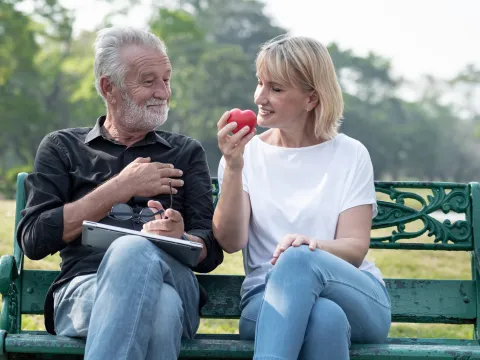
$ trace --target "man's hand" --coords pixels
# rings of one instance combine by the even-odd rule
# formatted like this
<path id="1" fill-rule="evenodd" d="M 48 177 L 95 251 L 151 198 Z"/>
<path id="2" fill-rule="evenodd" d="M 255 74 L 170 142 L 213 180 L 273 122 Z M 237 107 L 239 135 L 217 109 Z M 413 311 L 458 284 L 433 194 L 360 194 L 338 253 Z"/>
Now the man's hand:
<path id="1" fill-rule="evenodd" d="M 137 158 L 120 172 L 116 179 L 120 184 L 120 191 L 124 190 L 128 192 L 128 198 L 135 196 L 141 196 L 146 197 L 155 196 L 161 194 L 170 194 L 169 182 L 171 182 L 173 195 L 178 192 L 177 188 L 184 186 L 183 180 L 177 178 L 183 175 L 182 171 L 174 168 L 173 164 L 169 164 L 154 162 L 152 163 L 150 157 L 146 158 Z"/>
<path id="2" fill-rule="evenodd" d="M 296 247 L 305 244 L 309 245 L 309 249 L 313 251 L 317 248 L 322 249 L 319 242 L 312 238 L 306 236 L 295 234 L 287 234 L 282 240 L 277 247 L 273 254 L 273 257 L 271 261 L 272 265 L 275 265 L 280 255 L 287 249 L 291 246 Z"/>
<path id="3" fill-rule="evenodd" d="M 150 221 L 144 224 L 142 232 L 143 231 L 158 235 L 171 237 L 180 239 L 184 231 L 184 223 L 182 215 L 177 211 L 173 209 L 169 208 L 163 214 L 156 215 L 155 220 Z M 161 203 L 157 201 L 150 200 L 147 205 L 148 207 L 157 209 L 158 210 L 164 209 Z"/>
<path id="4" fill-rule="evenodd" d="M 205 243 L 204 240 L 197 236 L 191 235 L 187 233 L 185 233 L 185 236 L 191 241 L 199 243 L 203 246 L 202 249 L 199 259 L 197 264 L 200 263 L 206 258 L 207 254 L 207 248 Z"/>

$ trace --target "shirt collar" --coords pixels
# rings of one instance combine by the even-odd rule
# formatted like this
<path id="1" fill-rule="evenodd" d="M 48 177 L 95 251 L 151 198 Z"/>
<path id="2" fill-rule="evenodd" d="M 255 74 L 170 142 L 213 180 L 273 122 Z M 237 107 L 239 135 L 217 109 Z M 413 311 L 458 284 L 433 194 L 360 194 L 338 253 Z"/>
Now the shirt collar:
<path id="1" fill-rule="evenodd" d="M 144 139 L 141 140 L 136 144 L 141 145 L 150 144 L 154 142 L 158 142 L 170 148 L 172 148 L 171 144 L 164 138 L 160 134 L 155 131 L 151 131 L 147 133 Z M 102 130 L 102 126 L 106 118 L 105 114 L 97 119 L 95 126 L 90 131 L 87 135 L 84 142 L 86 144 L 99 137 L 103 137 Z M 104 137 L 107 140 L 112 141 L 112 140 Z"/>

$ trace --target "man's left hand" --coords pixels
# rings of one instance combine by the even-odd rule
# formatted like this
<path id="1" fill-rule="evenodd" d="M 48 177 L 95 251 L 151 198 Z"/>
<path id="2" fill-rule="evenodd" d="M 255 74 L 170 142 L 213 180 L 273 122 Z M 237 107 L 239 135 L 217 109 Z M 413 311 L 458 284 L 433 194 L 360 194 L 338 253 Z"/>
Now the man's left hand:
<path id="1" fill-rule="evenodd" d="M 287 249 L 292 246 L 297 247 L 301 245 L 306 244 L 310 247 L 308 248 L 313 251 L 318 248 L 321 248 L 319 243 L 313 238 L 297 234 L 288 234 L 284 236 L 284 237 L 277 247 L 273 254 L 273 257 L 271 261 L 272 265 L 275 265 L 280 255 Z"/>
<path id="2" fill-rule="evenodd" d="M 181 239 L 184 232 L 184 222 L 181 213 L 173 209 L 169 208 L 164 213 L 162 219 L 162 215 L 157 215 L 155 220 L 149 221 L 143 225 L 143 231 L 154 234 L 158 235 Z M 148 207 L 155 208 L 159 210 L 163 209 L 162 205 L 157 201 L 148 201 Z"/>

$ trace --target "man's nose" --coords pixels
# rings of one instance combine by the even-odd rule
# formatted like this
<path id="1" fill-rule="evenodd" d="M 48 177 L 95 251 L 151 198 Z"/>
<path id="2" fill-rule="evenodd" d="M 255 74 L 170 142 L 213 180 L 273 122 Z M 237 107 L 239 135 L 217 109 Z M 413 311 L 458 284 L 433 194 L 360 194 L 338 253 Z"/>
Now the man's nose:
<path id="1" fill-rule="evenodd" d="M 170 86 L 166 84 L 162 81 L 156 88 L 153 95 L 155 98 L 163 100 L 166 100 L 170 98 L 171 92 Z"/>

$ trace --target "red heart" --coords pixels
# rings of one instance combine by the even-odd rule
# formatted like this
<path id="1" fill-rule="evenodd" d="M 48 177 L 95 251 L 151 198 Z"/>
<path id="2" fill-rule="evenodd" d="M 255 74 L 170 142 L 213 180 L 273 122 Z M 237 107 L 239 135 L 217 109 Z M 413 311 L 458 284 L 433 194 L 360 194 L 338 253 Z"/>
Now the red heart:
<path id="1" fill-rule="evenodd" d="M 234 134 L 238 132 L 242 128 L 247 125 L 250 129 L 249 132 L 253 131 L 256 126 L 257 122 L 257 117 L 254 112 L 250 110 L 246 110 L 242 111 L 237 108 L 230 110 L 230 116 L 226 123 L 237 122 L 237 127 L 231 132 Z"/>

